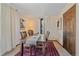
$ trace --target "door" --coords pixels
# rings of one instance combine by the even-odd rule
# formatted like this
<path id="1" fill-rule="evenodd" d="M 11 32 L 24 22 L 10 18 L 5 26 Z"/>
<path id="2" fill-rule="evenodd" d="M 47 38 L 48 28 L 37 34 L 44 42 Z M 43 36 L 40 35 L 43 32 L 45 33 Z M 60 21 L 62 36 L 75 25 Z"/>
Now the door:
<path id="1" fill-rule="evenodd" d="M 63 18 L 63 32 L 64 30 L 63 35 L 64 33 L 63 38 L 63 46 L 71 55 L 75 55 L 75 45 L 76 33 L 75 29 L 76 31 L 76 25 L 75 27 L 76 21 L 76 5 L 74 5 L 74 6 L 70 8 L 67 12 L 64 13 Z"/>

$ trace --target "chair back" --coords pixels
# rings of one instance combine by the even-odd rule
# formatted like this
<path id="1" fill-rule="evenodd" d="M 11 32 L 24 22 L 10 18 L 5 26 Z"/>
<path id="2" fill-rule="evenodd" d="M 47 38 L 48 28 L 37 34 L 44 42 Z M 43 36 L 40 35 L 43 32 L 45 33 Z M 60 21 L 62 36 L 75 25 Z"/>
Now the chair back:
<path id="1" fill-rule="evenodd" d="M 20 32 L 21 36 L 21 39 L 25 39 L 27 36 L 27 35 L 26 31 L 22 31 L 24 32 Z"/>
<path id="2" fill-rule="evenodd" d="M 28 34 L 29 36 L 33 36 L 34 34 L 33 30 L 28 30 Z"/>
<path id="3" fill-rule="evenodd" d="M 47 30 L 45 37 L 46 41 L 47 41 L 50 34 L 49 30 L 48 32 Z"/>

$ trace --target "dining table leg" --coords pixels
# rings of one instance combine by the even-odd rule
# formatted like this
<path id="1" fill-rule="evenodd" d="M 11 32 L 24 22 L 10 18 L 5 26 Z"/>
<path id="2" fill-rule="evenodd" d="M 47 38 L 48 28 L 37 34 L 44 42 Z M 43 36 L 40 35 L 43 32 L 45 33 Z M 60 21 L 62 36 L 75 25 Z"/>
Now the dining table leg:
<path id="1" fill-rule="evenodd" d="M 23 56 L 23 42 L 21 45 L 21 56 Z"/>

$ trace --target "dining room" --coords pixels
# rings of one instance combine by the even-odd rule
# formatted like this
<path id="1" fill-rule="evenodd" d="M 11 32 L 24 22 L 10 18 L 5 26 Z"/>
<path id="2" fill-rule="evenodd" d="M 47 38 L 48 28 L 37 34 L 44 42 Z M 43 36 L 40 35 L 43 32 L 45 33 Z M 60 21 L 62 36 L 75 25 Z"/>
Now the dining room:
<path id="1" fill-rule="evenodd" d="M 77 11 L 78 13 L 79 7 L 78 9 L 79 5 L 78 4 L 70 3 L 54 3 L 56 4 L 52 3 L 2 3 L 1 6 L 1 36 L 0 46 L 1 51 L 0 55 L 5 56 L 70 56 L 78 54 L 78 41 L 77 41 L 78 39 L 78 22 L 77 22 L 79 18 L 78 19 L 78 15 Z M 68 41 L 66 40 L 71 39 L 72 39 L 72 35 L 70 38 L 67 34 L 69 33 L 73 33 L 73 37 L 74 37 L 73 40 L 72 40 Z M 76 43 L 72 44 L 69 44 L 72 43 L 73 41 L 74 39 Z M 71 21 L 67 20 L 69 21 L 67 23 L 66 19 L 71 19 Z M 77 33 L 77 37 L 76 35 Z M 65 39 L 66 41 L 64 41 Z M 67 42 L 71 42 L 69 43 Z M 77 17 L 76 15 L 77 14 Z M 71 30 L 72 29 L 74 30 Z M 67 33 L 64 33 L 65 32 Z"/>

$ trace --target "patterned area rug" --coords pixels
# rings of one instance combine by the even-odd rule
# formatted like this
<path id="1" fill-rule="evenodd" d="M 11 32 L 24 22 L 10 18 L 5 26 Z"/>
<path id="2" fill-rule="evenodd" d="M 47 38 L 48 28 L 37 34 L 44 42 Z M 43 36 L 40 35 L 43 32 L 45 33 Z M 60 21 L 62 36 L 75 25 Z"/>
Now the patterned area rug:
<path id="1" fill-rule="evenodd" d="M 45 54 L 43 54 L 41 49 L 39 50 L 39 49 L 37 49 L 36 50 L 33 48 L 31 49 L 31 51 L 29 51 L 29 49 L 27 47 L 24 47 L 24 50 L 23 50 L 23 56 L 59 56 L 59 54 L 54 45 L 53 42 L 47 42 L 47 48 L 45 49 Z M 21 56 L 21 51 L 17 53 L 15 56 Z M 32 52 L 30 53 L 30 52 Z"/>

